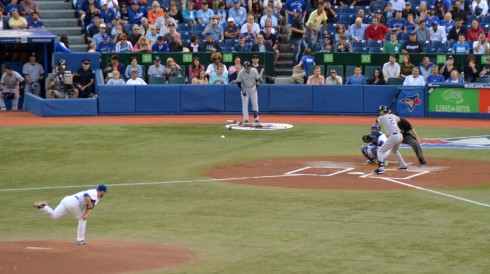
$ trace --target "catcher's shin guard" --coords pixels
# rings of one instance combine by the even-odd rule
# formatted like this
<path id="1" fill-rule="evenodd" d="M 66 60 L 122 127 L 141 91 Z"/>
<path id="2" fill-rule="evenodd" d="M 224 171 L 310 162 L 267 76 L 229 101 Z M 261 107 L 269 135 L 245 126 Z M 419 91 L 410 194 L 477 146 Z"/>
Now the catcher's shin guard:
<path id="1" fill-rule="evenodd" d="M 367 146 L 361 146 L 361 152 L 365 158 L 366 158 L 371 161 L 374 161 L 375 159 L 369 156 L 367 152 L 368 148 Z"/>

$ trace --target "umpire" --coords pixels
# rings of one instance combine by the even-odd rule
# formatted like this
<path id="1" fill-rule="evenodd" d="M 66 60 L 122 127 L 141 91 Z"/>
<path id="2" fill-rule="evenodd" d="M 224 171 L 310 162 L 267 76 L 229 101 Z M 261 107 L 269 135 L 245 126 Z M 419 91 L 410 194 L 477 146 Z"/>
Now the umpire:
<path id="1" fill-rule="evenodd" d="M 412 126 L 409 121 L 405 119 L 400 117 L 400 122 L 398 122 L 398 126 L 400 129 L 403 135 L 403 139 L 402 143 L 406 144 L 412 147 L 417 157 L 420 164 L 422 165 L 426 165 L 427 163 L 423 155 L 423 153 L 420 145 L 418 136 L 416 131 Z M 398 116 L 399 116 L 397 112 L 393 113 Z"/>

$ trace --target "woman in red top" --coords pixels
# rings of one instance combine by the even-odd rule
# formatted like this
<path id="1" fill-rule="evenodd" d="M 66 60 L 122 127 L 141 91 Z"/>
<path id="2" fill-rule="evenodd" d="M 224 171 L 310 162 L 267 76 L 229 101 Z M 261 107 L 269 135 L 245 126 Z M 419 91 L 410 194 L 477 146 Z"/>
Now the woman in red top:
<path id="1" fill-rule="evenodd" d="M 473 19 L 471 26 L 472 27 L 467 30 L 467 41 L 478 41 L 479 39 L 479 35 L 482 33 L 484 33 L 484 30 L 479 26 L 479 22 L 475 19 Z"/>
<path id="2" fill-rule="evenodd" d="M 189 78 L 196 77 L 199 75 L 199 71 L 205 71 L 205 69 L 203 65 L 202 65 L 199 57 L 195 57 L 194 56 L 193 61 L 191 66 L 189 66 Z"/>

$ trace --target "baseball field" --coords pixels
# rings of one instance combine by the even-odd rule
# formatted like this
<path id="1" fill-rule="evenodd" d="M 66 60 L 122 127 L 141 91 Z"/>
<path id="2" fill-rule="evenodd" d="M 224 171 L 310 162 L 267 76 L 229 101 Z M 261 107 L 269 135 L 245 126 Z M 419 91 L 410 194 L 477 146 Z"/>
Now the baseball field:
<path id="1" fill-rule="evenodd" d="M 371 175 L 376 166 L 367 165 L 360 152 L 361 136 L 367 133 L 375 117 L 309 116 L 263 116 L 262 121 L 294 123 L 293 129 L 273 131 L 241 131 L 224 129 L 225 121 L 239 116 L 138 117 L 46 118 L 35 117 L 23 112 L 0 114 L 0 273 L 70 273 L 401 273 L 490 273 L 490 149 L 423 148 L 428 165 L 420 167 L 411 148 L 401 148 L 401 153 L 410 164 L 409 171 L 398 171 L 395 158 L 390 156 L 386 174 Z M 92 212 L 87 224 L 87 245 L 75 245 L 77 221 L 70 215 L 54 221 L 49 219 L 31 205 L 34 201 L 47 200 L 54 208 L 63 197 L 101 184 L 106 184 L 109 191 Z M 409 119 L 421 138 L 435 140 L 457 137 L 483 136 L 483 140 L 490 138 L 490 122 L 481 120 Z"/>

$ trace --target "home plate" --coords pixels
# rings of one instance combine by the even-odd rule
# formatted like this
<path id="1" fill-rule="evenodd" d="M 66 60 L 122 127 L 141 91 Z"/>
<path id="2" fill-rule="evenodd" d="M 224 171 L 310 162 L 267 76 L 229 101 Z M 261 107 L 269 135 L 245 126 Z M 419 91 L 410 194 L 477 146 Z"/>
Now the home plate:
<path id="1" fill-rule="evenodd" d="M 49 250 L 52 248 L 40 247 L 26 247 L 26 249 L 35 250 Z"/>
<path id="2" fill-rule="evenodd" d="M 366 173 L 362 172 L 350 172 L 346 174 L 355 175 L 363 175 Z"/>

